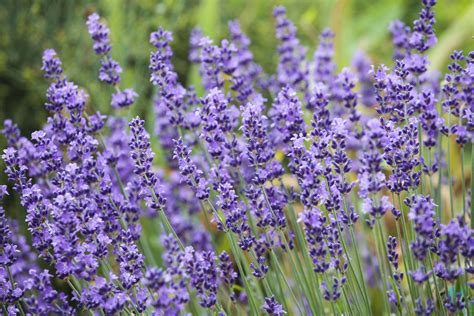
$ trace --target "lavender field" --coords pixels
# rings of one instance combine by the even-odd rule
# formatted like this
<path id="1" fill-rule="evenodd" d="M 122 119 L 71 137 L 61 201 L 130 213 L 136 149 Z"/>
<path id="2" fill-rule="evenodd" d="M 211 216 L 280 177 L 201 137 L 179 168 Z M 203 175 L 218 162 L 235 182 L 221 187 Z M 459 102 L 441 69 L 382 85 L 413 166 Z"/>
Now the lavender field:
<path id="1" fill-rule="evenodd" d="M 474 315 L 474 85 L 474 51 L 450 50 L 450 46 L 472 47 L 472 37 L 461 36 L 457 44 L 439 39 L 436 32 L 436 0 L 417 1 L 414 21 L 393 20 L 384 32 L 390 37 L 389 63 L 356 49 L 348 64 L 337 64 L 337 33 L 325 27 L 308 47 L 299 39 L 297 25 L 289 18 L 292 8 L 276 5 L 271 13 L 273 22 L 266 27 L 277 42 L 270 52 L 250 41 L 238 19 L 226 21 L 227 37 L 212 40 L 203 27 L 192 28 L 187 42 L 155 21 L 146 46 L 147 66 L 140 81 L 131 80 L 127 72 L 140 72 L 129 59 L 123 68 L 118 58 L 134 47 L 115 46 L 107 15 L 89 11 L 77 32 L 88 36 L 88 47 L 97 70 L 82 86 L 73 80 L 81 66 L 65 63 L 59 48 L 47 48 L 37 59 L 43 82 L 48 84 L 41 110 L 45 118 L 33 133 L 23 133 L 15 120 L 6 117 L 1 130 L 5 144 L 2 154 L 6 182 L 0 185 L 0 198 L 7 201 L 0 206 L 0 315 Z M 174 45 L 186 48 L 186 62 L 190 64 L 187 79 L 175 64 Z M 473 31 L 473 22 L 458 24 L 460 35 Z M 276 66 L 269 70 L 268 65 L 271 54 L 277 55 Z M 20 106 L 12 112 L 34 117 Z M 98 86 L 88 90 L 89 80 Z M 263 56 L 264 66 L 254 56 Z"/>

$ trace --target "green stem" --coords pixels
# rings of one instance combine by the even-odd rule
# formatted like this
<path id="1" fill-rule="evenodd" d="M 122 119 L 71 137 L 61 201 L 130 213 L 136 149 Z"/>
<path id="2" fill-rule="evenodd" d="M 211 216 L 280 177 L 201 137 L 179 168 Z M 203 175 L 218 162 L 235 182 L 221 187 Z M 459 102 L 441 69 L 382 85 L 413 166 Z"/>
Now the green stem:
<path id="1" fill-rule="evenodd" d="M 230 241 L 233 253 L 234 253 L 235 259 L 236 262 L 243 281 L 245 286 L 245 290 L 250 302 L 250 304 L 251 310 L 253 315 L 259 315 L 259 309 L 253 294 L 252 291 L 251 287 L 247 279 L 247 277 L 242 267 L 242 263 L 240 261 L 240 256 L 236 255 L 238 254 L 238 247 L 236 243 L 235 239 L 232 234 L 226 234 L 228 237 Z"/>
<path id="2" fill-rule="evenodd" d="M 356 282 L 357 288 L 357 289 L 353 286 L 352 282 L 349 282 L 350 285 L 352 289 L 353 294 L 357 296 L 360 296 L 356 294 L 358 294 L 362 295 L 362 301 L 367 304 L 365 305 L 366 309 L 368 308 L 368 304 L 367 303 L 364 299 L 364 294 L 363 296 L 364 291 L 362 286 L 360 284 L 359 279 L 356 274 L 353 265 L 350 254 L 347 247 L 344 235 L 343 234 L 342 228 L 340 226 L 339 222 L 337 222 L 337 226 L 340 240 L 341 240 L 342 247 L 348 261 L 349 270 L 352 274 L 352 275 Z M 336 219 L 337 217 L 335 210 L 333 210 L 333 214 Z M 358 305 L 359 301 L 359 299 L 356 300 L 356 305 Z"/>
<path id="3" fill-rule="evenodd" d="M 464 158 L 464 147 L 462 144 L 461 147 L 460 155 L 461 161 L 461 176 L 462 192 L 462 196 L 463 214 L 463 218 L 465 221 L 466 211 L 466 192 L 465 177 Z"/>
<path id="4" fill-rule="evenodd" d="M 401 218 L 399 220 L 401 223 L 403 235 L 403 240 L 405 243 L 405 255 L 407 258 L 408 266 L 408 270 L 413 271 L 416 269 L 416 266 L 412 256 L 412 252 L 410 250 L 409 246 L 411 239 L 408 233 L 407 226 L 406 228 L 405 216 L 403 213 L 403 205 L 402 203 L 400 194 L 397 194 L 400 211 L 401 212 L 402 212 Z M 415 301 L 414 299 L 418 298 L 419 293 L 418 292 L 418 288 L 412 284 L 413 291 L 412 296 L 413 304 Z M 407 278 L 409 278 L 408 274 L 407 273 Z"/>
<path id="5" fill-rule="evenodd" d="M 470 177 L 471 183 L 471 202 L 470 200 L 471 208 L 471 213 L 470 219 L 471 229 L 474 229 L 474 144 L 471 143 L 471 179 Z"/>
<path id="6" fill-rule="evenodd" d="M 431 146 L 428 151 L 428 168 L 429 172 L 428 172 L 430 187 L 430 192 L 431 198 L 436 199 L 433 182 L 433 175 L 431 174 L 432 162 L 432 155 Z M 441 220 L 441 215 L 440 211 L 441 207 L 440 205 L 435 205 L 436 212 L 437 218 Z"/>
<path id="7" fill-rule="evenodd" d="M 448 176 L 449 192 L 450 204 L 451 218 L 454 218 L 454 209 L 453 188 L 453 181 L 451 171 L 451 143 L 450 134 L 448 134 L 447 141 L 447 168 Z M 449 130 L 451 126 L 451 114 L 449 109 L 448 111 L 448 122 L 447 126 Z"/>
<path id="8" fill-rule="evenodd" d="M 437 298 L 437 302 L 439 310 L 442 312 L 442 315 L 446 315 L 446 312 L 442 298 L 440 293 L 441 293 L 438 287 L 438 284 L 436 280 L 435 274 L 433 272 L 432 277 L 432 278 L 435 288 L 435 290 Z M 433 262 L 431 252 L 428 252 L 428 260 L 429 266 L 427 267 L 431 270 L 433 270 Z"/>
<path id="9" fill-rule="evenodd" d="M 299 247 L 303 257 L 305 265 L 305 270 L 308 271 L 309 276 L 310 289 L 312 297 L 316 297 L 318 307 L 319 305 L 322 309 L 324 305 L 322 299 L 322 295 L 320 291 L 320 281 L 318 276 L 313 271 L 313 264 L 311 259 L 309 255 L 309 252 L 305 238 L 301 227 L 298 223 L 296 218 L 295 211 L 289 203 L 288 208 L 289 220 L 295 232 L 297 240 L 297 244 Z M 317 310 L 319 313 L 320 309 Z"/>
<path id="10" fill-rule="evenodd" d="M 277 269 L 282 278 L 291 294 L 298 309 L 301 315 L 305 315 L 304 314 L 303 310 L 298 303 L 298 300 L 295 295 L 287 279 L 286 278 L 282 268 L 279 262 L 274 250 L 272 248 L 271 253 L 272 257 L 277 267 Z"/>
<path id="11" fill-rule="evenodd" d="M 400 241 L 401 247 L 403 264 L 404 268 L 405 276 L 406 276 L 409 289 L 411 303 L 413 305 L 415 301 L 415 297 L 414 292 L 412 281 L 408 273 L 409 269 L 405 253 L 408 251 L 405 248 L 405 244 L 403 240 L 403 237 L 400 230 L 400 225 L 398 221 L 397 221 L 396 225 L 397 233 L 398 236 Z"/>
<path id="12" fill-rule="evenodd" d="M 304 271 L 305 270 L 301 271 L 301 276 L 299 269 L 302 267 L 298 263 L 293 257 L 293 252 L 289 246 L 286 236 L 279 226 L 277 229 L 281 235 L 283 241 L 289 255 L 293 268 L 295 274 L 297 278 L 299 283 L 304 287 L 303 291 L 308 299 L 310 306 L 312 306 L 312 310 L 316 311 L 317 307 L 313 305 L 313 298 L 309 299 L 311 296 L 310 286 L 308 283 L 308 277 L 302 277 L 303 273 L 304 275 Z M 265 199 L 266 203 L 276 220 L 277 217 L 271 205 L 267 194 L 265 188 L 261 184 L 260 189 Z"/>
<path id="13" fill-rule="evenodd" d="M 351 237 L 351 241 L 354 246 L 353 248 L 354 248 L 356 255 L 356 261 L 358 269 L 359 277 L 363 286 L 363 297 L 365 301 L 366 305 L 366 311 L 368 311 L 371 315 L 371 306 L 366 282 L 364 280 L 363 271 L 361 263 L 362 258 L 359 252 L 354 231 L 354 227 L 352 224 L 349 228 L 350 233 Z"/>
<path id="14" fill-rule="evenodd" d="M 443 203 L 442 194 L 442 188 L 443 172 L 440 171 L 442 170 L 438 170 L 438 184 L 436 198 L 436 202 L 438 210 L 439 215 L 439 219 L 442 223 L 443 222 L 443 218 L 444 212 L 440 212 L 444 209 L 442 203 Z M 443 137 L 442 139 L 441 133 L 439 133 L 438 138 L 438 151 L 441 156 L 442 147 L 442 143 Z"/>
<path id="15" fill-rule="evenodd" d="M 381 280 L 383 288 L 382 298 L 386 313 L 390 315 L 390 306 L 387 295 L 388 291 L 387 284 L 387 276 L 385 268 L 385 261 L 383 258 L 383 250 L 385 246 L 383 244 L 381 245 L 382 242 L 380 238 L 381 232 L 379 219 L 376 219 L 376 225 L 374 229 L 374 236 L 376 241 L 376 245 L 377 251 L 376 250 L 377 258 L 379 263 L 379 267 L 381 275 Z"/>
<path id="16" fill-rule="evenodd" d="M 418 136 L 419 148 L 419 152 L 420 158 L 423 158 L 424 157 L 423 152 L 423 143 L 422 138 L 423 136 L 422 131 L 421 124 L 419 121 L 418 126 Z M 422 194 L 424 193 L 425 183 L 424 184 L 423 168 L 421 163 L 420 162 L 419 169 L 421 171 L 421 175 L 420 188 L 419 193 Z"/>

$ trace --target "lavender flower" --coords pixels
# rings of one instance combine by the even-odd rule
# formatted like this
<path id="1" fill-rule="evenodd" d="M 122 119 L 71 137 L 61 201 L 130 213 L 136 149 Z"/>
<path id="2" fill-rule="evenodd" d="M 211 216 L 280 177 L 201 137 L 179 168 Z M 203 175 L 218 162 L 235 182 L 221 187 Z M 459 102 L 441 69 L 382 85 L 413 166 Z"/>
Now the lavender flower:
<path id="1" fill-rule="evenodd" d="M 87 23 L 88 30 L 93 42 L 93 48 L 96 54 L 101 56 L 100 62 L 101 66 L 99 72 L 99 79 L 116 88 L 116 92 L 112 96 L 111 104 L 114 109 L 126 107 L 134 103 L 135 99 L 138 95 L 133 89 L 126 89 L 122 91 L 118 88 L 121 78 L 122 69 L 118 62 L 115 61 L 111 56 L 110 52 L 112 48 L 109 37 L 110 31 L 106 24 L 100 22 L 100 17 L 97 13 L 93 13 L 88 16 Z"/>
<path id="2" fill-rule="evenodd" d="M 320 35 L 319 40 L 319 44 L 314 54 L 313 60 L 314 60 L 314 82 L 320 82 L 330 87 L 334 78 L 334 74 L 336 66 L 333 60 L 334 52 L 334 47 L 333 43 L 334 33 L 329 29 L 324 29 Z"/>
<path id="3" fill-rule="evenodd" d="M 294 135 L 303 135 L 304 137 L 306 127 L 303 119 L 302 106 L 294 90 L 287 86 L 280 91 L 269 113 L 272 120 L 272 124 L 274 127 L 272 138 L 275 146 L 279 146 L 287 144 Z"/>
<path id="4" fill-rule="evenodd" d="M 218 289 L 217 279 L 218 271 L 215 263 L 216 257 L 212 251 L 200 253 L 196 253 L 193 249 L 186 248 L 184 257 L 186 270 L 191 279 L 190 284 L 191 282 L 192 287 L 196 289 L 200 305 L 207 308 L 213 307 L 217 301 L 217 287 Z"/>
<path id="5" fill-rule="evenodd" d="M 146 199 L 149 207 L 156 211 L 158 210 L 162 210 L 166 200 L 157 189 L 158 181 L 156 174 L 152 171 L 152 163 L 154 155 L 151 149 L 150 138 L 149 134 L 144 130 L 144 121 L 137 117 L 130 122 L 129 124 L 132 136 L 129 142 L 129 144 L 131 151 L 131 157 L 134 161 L 135 165 L 134 171 L 140 178 L 142 185 L 150 189 Z"/>
<path id="6" fill-rule="evenodd" d="M 112 97 L 112 102 L 111 104 L 114 109 L 126 107 L 134 103 L 135 99 L 138 95 L 133 89 L 125 89 L 124 91 L 120 91 L 113 94 Z"/>
<path id="7" fill-rule="evenodd" d="M 52 78 L 57 79 L 61 75 L 63 71 L 62 67 L 62 63 L 58 57 L 57 59 L 57 55 L 55 50 L 53 49 L 46 49 L 43 54 L 43 64 L 41 69 L 44 73 L 44 77 L 47 78 Z"/>
<path id="8" fill-rule="evenodd" d="M 292 22 L 286 17 L 286 9 L 280 6 L 274 8 L 273 13 L 276 20 L 275 30 L 277 39 L 281 42 L 278 47 L 279 58 L 279 62 L 277 75 L 279 84 L 283 87 L 288 85 L 305 88 L 307 80 L 307 67 L 304 60 L 305 58 L 306 50 L 300 43 L 296 35 L 296 28 Z"/>
<path id="9" fill-rule="evenodd" d="M 430 315 L 443 308 L 449 313 L 463 313 L 470 308 L 474 251 L 474 232 L 469 214 L 472 193 L 466 189 L 465 157 L 474 136 L 473 77 L 474 53 L 453 52 L 444 80 L 437 71 L 429 72 L 427 50 L 435 45 L 433 0 L 422 0 L 422 10 L 411 27 L 397 20 L 390 27 L 396 52 L 390 67 L 372 64 L 361 52 L 353 57 L 353 71 L 346 68 L 335 74 L 333 34 L 328 28 L 321 33 L 319 44 L 310 61 L 297 36 L 297 31 L 283 7 L 274 8 L 278 46 L 278 66 L 275 73 L 265 74 L 250 50 L 250 41 L 236 20 L 229 23 L 229 38 L 214 43 L 197 28 L 191 33 L 189 60 L 198 65 L 204 92 L 183 85 L 173 64 L 172 33 L 160 27 L 148 37 L 153 49 L 149 59 L 150 81 L 157 88 L 153 100 L 155 131 L 163 159 L 153 165 L 155 154 L 143 120 L 135 117 L 129 124 L 115 112 L 107 117 L 94 112 L 86 92 L 66 77 L 61 60 L 52 48 L 44 51 L 41 70 L 50 83 L 46 93 L 45 108 L 50 116 L 42 128 L 25 137 L 11 120 L 5 120 L 2 131 L 8 146 L 3 152 L 5 172 L 24 210 L 28 238 L 19 232 L 24 227 L 8 217 L 11 212 L 0 207 L 0 306 L 4 314 L 42 315 L 79 313 L 176 315 L 199 312 L 203 307 L 216 314 L 317 314 L 324 311 L 347 314 L 388 313 Z M 128 108 L 139 97 L 133 89 L 119 89 L 123 69 L 112 57 L 109 28 L 95 12 L 87 18 L 87 27 L 100 62 L 99 79 L 111 86 L 112 109 Z M 376 234 L 367 234 L 357 222 L 361 213 L 371 228 L 377 223 Z M 460 157 L 462 175 L 453 171 L 452 157 Z M 395 229 L 384 219 L 389 211 L 396 217 Z M 38 259 L 52 269 L 39 269 Z M 0 199 L 6 194 L 6 186 L 0 186 Z M 463 209 L 455 212 L 462 195 Z M 154 223 L 158 214 L 162 229 Z M 442 212 L 447 205 L 453 213 Z"/>
<path id="10" fill-rule="evenodd" d="M 190 156 L 190 152 L 185 146 L 181 138 L 174 141 L 175 143 L 174 158 L 178 160 L 179 168 L 181 174 L 187 183 L 195 190 L 196 196 L 199 200 L 204 200 L 208 198 L 210 190 L 207 183 L 206 179 L 202 175 L 202 171 L 198 169 L 196 165 L 192 162 Z"/>
<path id="11" fill-rule="evenodd" d="M 107 54 L 111 49 L 109 34 L 111 32 L 105 24 L 99 22 L 100 17 L 97 13 L 93 13 L 88 16 L 87 23 L 88 30 L 94 42 L 93 46 L 96 54 L 100 55 Z"/>
<path id="12" fill-rule="evenodd" d="M 411 247 L 415 256 L 419 261 L 423 262 L 428 253 L 433 246 L 435 241 L 435 233 L 436 223 L 433 216 L 435 215 L 433 202 L 428 195 L 428 197 L 418 195 L 406 199 L 404 203 L 410 206 L 410 211 L 408 214 L 408 218 L 413 221 L 414 230 L 417 233 L 415 241 L 411 242 Z"/>
<path id="13" fill-rule="evenodd" d="M 238 276 L 233 267 L 230 256 L 224 251 L 219 255 L 219 267 L 220 275 L 225 284 L 229 286 L 229 289 L 231 293 L 231 298 L 234 302 L 236 300 L 235 293 L 233 293 L 233 288 L 232 288 Z"/>
<path id="14" fill-rule="evenodd" d="M 283 309 L 282 305 L 278 304 L 278 302 L 276 301 L 274 296 L 269 297 L 265 298 L 265 304 L 261 307 L 270 315 L 274 315 L 278 316 L 279 315 L 283 315 L 287 313 L 283 310 Z"/>

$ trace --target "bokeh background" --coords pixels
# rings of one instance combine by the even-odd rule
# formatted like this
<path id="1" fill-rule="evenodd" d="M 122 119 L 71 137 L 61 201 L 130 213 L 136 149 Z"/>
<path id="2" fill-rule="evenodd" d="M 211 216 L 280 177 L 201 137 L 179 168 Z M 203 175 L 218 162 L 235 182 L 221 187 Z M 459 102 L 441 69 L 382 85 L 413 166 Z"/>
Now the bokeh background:
<path id="1" fill-rule="evenodd" d="M 394 18 L 409 22 L 416 18 L 421 5 L 419 0 L 279 0 L 102 0 L 98 1 L 78 0 L 0 0 L 0 121 L 11 117 L 26 135 L 39 128 L 47 116 L 43 106 L 47 84 L 40 71 L 42 50 L 50 47 L 55 48 L 63 62 L 68 77 L 87 90 L 96 109 L 107 112 L 109 93 L 103 93 L 107 87 L 95 79 L 99 65 L 98 58 L 94 54 L 85 24 L 86 16 L 95 10 L 106 19 L 110 28 L 113 47 L 112 54 L 124 69 L 124 86 L 135 88 L 140 95 L 134 114 L 146 114 L 149 108 L 152 91 L 149 83 L 148 58 L 152 47 L 148 42 L 148 35 L 160 25 L 174 32 L 174 62 L 182 82 L 186 84 L 197 83 L 190 64 L 187 59 L 189 33 L 194 26 L 202 27 L 204 33 L 217 42 L 228 35 L 227 21 L 238 18 L 244 31 L 252 40 L 251 48 L 257 61 L 268 72 L 273 72 L 277 63 L 276 42 L 274 37 L 272 8 L 280 3 L 287 7 L 288 15 L 297 26 L 300 39 L 308 48 L 308 54 L 312 54 L 318 42 L 318 36 L 323 28 L 329 27 L 336 33 L 335 42 L 336 60 L 340 68 L 350 65 L 353 53 L 358 49 L 362 50 L 376 63 L 390 64 L 392 48 L 387 26 Z M 474 33 L 474 0 L 439 0 L 435 8 L 437 22 L 436 27 L 439 43 L 430 53 L 433 68 L 444 69 L 450 52 L 454 49 L 472 50 L 474 41 L 470 38 Z"/>

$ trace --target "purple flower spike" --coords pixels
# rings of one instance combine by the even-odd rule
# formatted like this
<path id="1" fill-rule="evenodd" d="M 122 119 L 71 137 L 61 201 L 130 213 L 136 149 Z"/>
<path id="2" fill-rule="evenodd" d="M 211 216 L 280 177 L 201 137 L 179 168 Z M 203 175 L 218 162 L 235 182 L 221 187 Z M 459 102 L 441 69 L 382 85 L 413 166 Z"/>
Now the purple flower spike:
<path id="1" fill-rule="evenodd" d="M 329 29 L 324 29 L 319 38 L 319 44 L 314 54 L 313 61 L 314 59 L 314 81 L 323 83 L 329 87 L 334 79 L 334 73 L 336 66 L 333 60 L 334 52 L 334 44 L 333 46 L 334 33 Z"/>
<path id="2" fill-rule="evenodd" d="M 94 42 L 93 47 L 95 52 L 99 55 L 104 55 L 110 52 L 111 48 L 110 40 L 109 35 L 110 31 L 108 27 L 103 23 L 99 23 L 100 17 L 97 13 L 93 13 L 88 16 L 87 23 L 88 30 Z"/>
<path id="3" fill-rule="evenodd" d="M 134 173 L 140 177 L 141 185 L 145 188 L 143 188 L 148 195 L 146 199 L 149 207 L 155 211 L 162 210 L 166 202 L 166 199 L 158 189 L 158 179 L 152 168 L 152 162 L 154 157 L 154 153 L 151 149 L 150 138 L 149 134 L 144 130 L 144 121 L 137 117 L 131 121 L 129 125 L 131 132 L 131 137 L 129 144 L 131 151 L 130 156 L 135 164 Z"/>
<path id="4" fill-rule="evenodd" d="M 111 58 L 103 58 L 105 59 L 101 59 L 101 66 L 99 72 L 99 79 L 102 81 L 114 86 L 116 85 L 120 82 L 121 78 L 122 69 L 120 65 L 114 60 Z"/>
<path id="5" fill-rule="evenodd" d="M 56 51 L 53 49 L 46 49 L 43 54 L 43 61 L 42 59 L 43 64 L 41 69 L 44 73 L 44 77 L 47 78 L 51 78 L 58 79 L 59 77 L 62 73 L 63 72 L 61 60 L 57 57 Z"/>
<path id="6" fill-rule="evenodd" d="M 295 88 L 300 87 L 305 90 L 307 84 L 308 68 L 305 60 L 306 48 L 301 45 L 296 35 L 296 26 L 286 17 L 286 10 L 283 6 L 274 7 L 273 14 L 276 20 L 275 30 L 277 39 L 281 42 L 278 47 L 279 61 L 277 75 L 278 81 L 281 87 L 289 85 Z"/>
<path id="7" fill-rule="evenodd" d="M 174 141 L 175 147 L 174 154 L 174 158 L 178 160 L 179 170 L 183 178 L 189 186 L 190 185 L 194 190 L 197 198 L 201 200 L 206 200 L 209 196 L 210 192 L 210 188 L 208 187 L 207 180 L 203 177 L 202 173 L 192 161 L 190 157 L 190 151 L 185 146 L 181 138 Z"/>
<path id="8" fill-rule="evenodd" d="M 274 296 L 269 297 L 265 298 L 265 303 L 262 307 L 269 315 L 280 316 L 286 314 L 286 311 L 284 311 L 283 306 L 277 302 Z"/>

